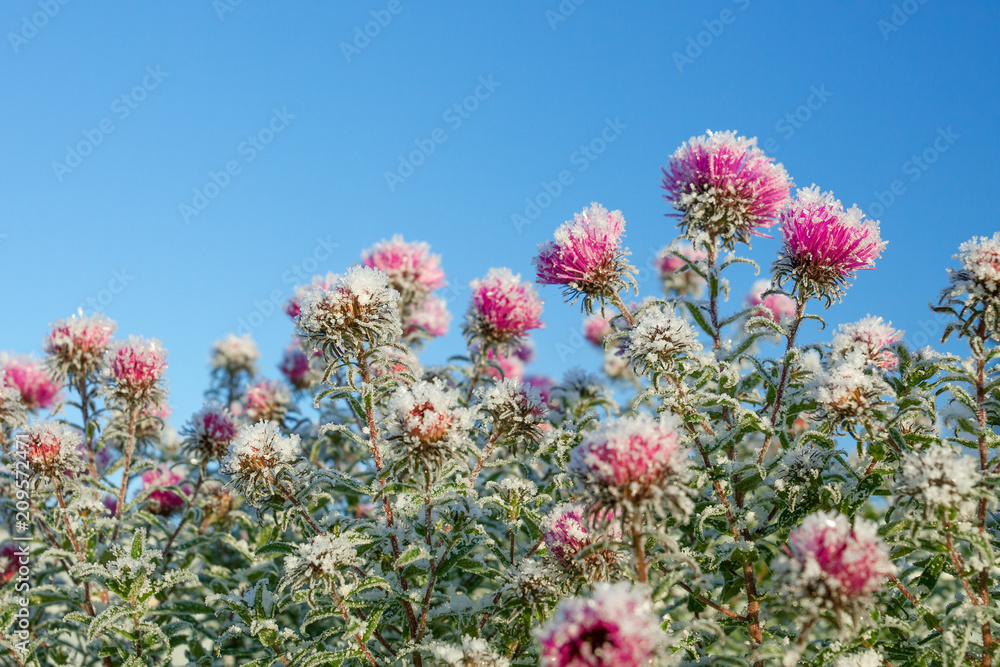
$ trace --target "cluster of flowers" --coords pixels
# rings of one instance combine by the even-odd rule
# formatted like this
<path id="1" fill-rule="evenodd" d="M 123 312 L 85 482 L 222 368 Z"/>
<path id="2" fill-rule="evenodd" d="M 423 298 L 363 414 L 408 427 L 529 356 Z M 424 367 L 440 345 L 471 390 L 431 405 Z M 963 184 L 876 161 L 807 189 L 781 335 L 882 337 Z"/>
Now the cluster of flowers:
<path id="1" fill-rule="evenodd" d="M 449 328 L 441 261 L 425 243 L 386 239 L 361 254 L 361 263 L 299 287 L 286 308 L 296 331 L 278 367 L 283 381 L 259 376 L 260 351 L 249 336 L 228 335 L 213 344 L 207 401 L 176 433 L 166 426 L 166 351 L 155 339 L 115 339 L 116 325 L 100 314 L 57 321 L 43 343 L 44 357 L 0 356 L 0 435 L 4 517 L 37 531 L 27 567 L 15 541 L 0 545 L 0 646 L 21 665 L 61 664 L 348 665 L 615 667 L 692 664 L 874 665 L 995 664 L 1000 628 L 996 487 L 1000 374 L 1000 234 L 964 243 L 936 310 L 953 318 L 946 330 L 969 342 L 970 358 L 906 347 L 902 333 L 875 315 L 839 327 L 828 341 L 801 342 L 813 308 L 842 300 L 859 271 L 872 269 L 885 248 L 878 224 L 814 186 L 796 191 L 785 169 L 736 132 L 710 133 L 683 143 L 663 170 L 665 198 L 677 213 L 679 235 L 656 256 L 663 296 L 639 298 L 621 212 L 593 203 L 557 229 L 534 258 L 535 281 L 582 303 L 585 337 L 604 352 L 604 377 L 574 368 L 560 380 L 526 374 L 544 305 L 534 284 L 506 268 L 492 268 L 473 282 L 462 325 L 467 350 L 446 365 L 423 367 L 420 347 Z M 768 277 L 755 282 L 736 311 L 724 312 L 730 265 L 755 263 L 729 254 L 777 224 L 782 238 Z M 32 580 L 27 600 L 36 607 L 28 630 L 17 621 L 23 576 Z M 304 399 L 315 407 L 315 418 L 297 410 Z"/>

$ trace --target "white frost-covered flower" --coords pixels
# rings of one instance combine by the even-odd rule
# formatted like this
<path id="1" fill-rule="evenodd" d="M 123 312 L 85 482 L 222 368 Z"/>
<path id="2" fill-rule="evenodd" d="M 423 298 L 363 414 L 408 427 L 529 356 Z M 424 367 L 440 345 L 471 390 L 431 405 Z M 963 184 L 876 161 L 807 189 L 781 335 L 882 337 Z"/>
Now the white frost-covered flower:
<path id="1" fill-rule="evenodd" d="M 995 338 L 996 319 L 1000 310 L 1000 232 L 996 232 L 992 237 L 974 237 L 960 246 L 959 251 L 953 258 L 960 260 L 961 268 L 949 270 L 951 285 L 944 295 L 956 299 L 968 294 L 970 305 L 981 304 L 993 315 L 989 318 L 993 325 Z"/>
<path id="2" fill-rule="evenodd" d="M 875 650 L 868 650 L 864 652 L 852 654 L 840 657 L 834 664 L 834 667 L 881 667 L 884 663 L 882 658 Z"/>
<path id="3" fill-rule="evenodd" d="M 888 347 L 902 338 L 904 332 L 894 329 L 890 323 L 883 322 L 882 318 L 869 315 L 856 323 L 841 324 L 832 341 L 833 358 L 843 359 L 854 353 L 858 353 L 865 362 L 886 370 L 893 370 L 898 364 L 898 358 Z"/>
<path id="4" fill-rule="evenodd" d="M 460 645 L 441 642 L 435 642 L 430 647 L 430 651 L 435 658 L 448 667 L 509 667 L 510 662 L 493 650 L 483 638 L 475 638 L 464 635 Z"/>
<path id="5" fill-rule="evenodd" d="M 27 415 L 25 407 L 21 399 L 21 392 L 14 386 L 7 384 L 4 378 L 0 375 L 0 431 L 7 429 L 13 429 L 26 423 Z"/>
<path id="6" fill-rule="evenodd" d="M 234 485 L 242 489 L 251 503 L 255 502 L 261 489 L 265 488 L 269 491 L 279 475 L 288 470 L 301 456 L 300 438 L 297 434 L 283 435 L 277 423 L 263 421 L 253 424 L 244 425 L 237 436 L 229 445 L 228 452 L 221 463 L 220 472 L 232 476 Z"/>
<path id="7" fill-rule="evenodd" d="M 822 411 L 831 418 L 846 420 L 855 419 L 864 415 L 881 402 L 881 397 L 892 390 L 878 375 L 866 371 L 864 359 L 856 352 L 851 354 L 845 359 L 836 361 L 828 368 L 815 374 L 811 387 L 817 402 Z"/>
<path id="8" fill-rule="evenodd" d="M 404 469 L 438 472 L 450 462 L 464 461 L 473 444 L 468 432 L 473 428 L 476 417 L 476 409 L 462 406 L 459 393 L 439 380 L 431 381 L 420 381 L 407 388 L 400 388 L 389 398 L 388 407 L 389 418 L 387 432 L 392 445 L 390 456 L 394 463 Z"/>
<path id="9" fill-rule="evenodd" d="M 666 371 L 675 367 L 677 359 L 702 349 L 694 328 L 668 305 L 654 305 L 643 310 L 636 316 L 634 325 L 623 340 L 624 352 L 638 372 L 643 373 L 649 370 Z"/>
<path id="10" fill-rule="evenodd" d="M 922 451 L 909 452 L 905 454 L 897 478 L 897 488 L 899 492 L 912 496 L 924 504 L 927 509 L 938 508 L 947 508 L 967 512 L 971 511 L 973 505 L 969 500 L 976 488 L 981 476 L 978 462 L 971 456 L 962 455 L 949 445 L 937 443 Z"/>
<path id="11" fill-rule="evenodd" d="M 252 378 L 257 372 L 256 364 L 260 356 L 259 349 L 248 333 L 242 337 L 231 333 L 214 343 L 212 353 L 211 362 L 214 369 L 221 370 L 234 376 L 240 373 L 244 373 Z"/>
<path id="12" fill-rule="evenodd" d="M 529 606 L 539 606 L 558 593 L 558 573 L 549 565 L 533 558 L 526 558 L 510 569 L 504 575 L 501 590 L 502 595 L 515 598 Z"/>
<path id="13" fill-rule="evenodd" d="M 285 560 L 285 568 L 294 583 L 299 584 L 308 582 L 311 586 L 318 582 L 328 585 L 335 581 L 340 585 L 344 585 L 345 571 L 349 572 L 351 568 L 364 566 L 364 561 L 357 554 L 354 542 L 344 536 L 335 536 L 328 534 L 318 534 L 310 541 L 300 545 L 294 555 L 287 556 Z"/>
<path id="14" fill-rule="evenodd" d="M 492 425 L 495 433 L 499 433 L 502 437 L 513 440 L 527 440 L 536 444 L 541 438 L 541 428 L 544 423 L 547 409 L 537 389 L 517 378 L 508 378 L 477 390 L 480 410 Z"/>

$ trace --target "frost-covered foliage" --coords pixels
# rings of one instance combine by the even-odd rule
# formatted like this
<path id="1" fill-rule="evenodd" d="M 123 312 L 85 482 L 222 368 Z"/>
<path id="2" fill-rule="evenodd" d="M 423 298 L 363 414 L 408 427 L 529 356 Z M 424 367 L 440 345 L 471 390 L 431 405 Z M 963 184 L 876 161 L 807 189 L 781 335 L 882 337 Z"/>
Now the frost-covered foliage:
<path id="1" fill-rule="evenodd" d="M 875 314 L 834 328 L 821 320 L 822 310 L 847 296 L 851 281 L 878 279 L 870 270 L 886 248 L 878 224 L 814 186 L 791 196 L 791 179 L 750 139 L 724 131 L 690 139 L 669 160 L 662 183 L 679 219 L 677 233 L 664 228 L 652 282 L 628 265 L 623 213 L 592 203 L 543 242 L 535 262 L 540 289 L 501 267 L 473 281 L 463 323 L 465 347 L 445 365 L 422 365 L 422 344 L 447 332 L 450 316 L 442 260 L 424 243 L 393 237 L 364 250 L 359 263 L 297 287 L 286 308 L 295 329 L 273 379 L 259 375 L 260 354 L 250 337 L 224 336 L 212 347 L 205 405 L 170 429 L 166 349 L 154 339 L 115 337 L 117 324 L 100 314 L 59 319 L 40 345 L 45 357 L 0 353 L 0 513 L 0 648 L 3 665 L 264 667 L 273 666 L 623 667 L 688 665 L 991 666 L 1000 661 L 1000 522 L 998 516 L 1000 397 L 1000 235 L 976 237 L 961 246 L 934 308 L 963 356 L 907 347 L 903 333 Z M 572 367 L 558 380 L 531 373 L 533 331 L 543 326 L 542 297 L 561 288 L 570 300 L 582 297 L 585 339 L 602 352 L 600 373 Z M 728 300 L 736 264 L 761 272 L 739 250 L 774 224 L 772 273 L 742 286 L 735 304 Z"/>

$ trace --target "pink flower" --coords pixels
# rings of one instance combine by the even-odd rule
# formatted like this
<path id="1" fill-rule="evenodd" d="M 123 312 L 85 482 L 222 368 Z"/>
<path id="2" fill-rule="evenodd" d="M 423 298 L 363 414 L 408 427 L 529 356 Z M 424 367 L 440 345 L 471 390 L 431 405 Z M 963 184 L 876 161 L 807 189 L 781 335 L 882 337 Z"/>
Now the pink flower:
<path id="1" fill-rule="evenodd" d="M 445 285 L 445 275 L 440 266 L 440 256 L 430 253 L 430 246 L 424 242 L 405 242 L 399 234 L 388 241 L 383 240 L 361 254 L 364 265 L 381 270 L 389 277 L 390 284 L 403 295 L 421 295 Z"/>
<path id="2" fill-rule="evenodd" d="M 779 284 L 790 277 L 808 292 L 832 298 L 841 296 L 847 279 L 858 270 L 874 268 L 874 262 L 881 254 L 886 245 L 880 238 L 879 222 L 864 218 L 863 213 L 855 206 L 845 211 L 840 201 L 835 199 L 831 192 L 823 193 L 815 186 L 798 190 L 797 196 L 781 213 L 780 218 L 784 244 L 775 265 L 775 276 Z"/>
<path id="3" fill-rule="evenodd" d="M 0 546 L 0 586 L 3 586 L 11 582 L 16 577 L 21 566 L 23 565 L 27 566 L 29 562 L 29 555 L 26 543 L 21 542 L 21 546 L 11 541 Z"/>
<path id="4" fill-rule="evenodd" d="M 428 295 L 403 321 L 403 336 L 410 337 L 421 334 L 425 337 L 440 337 L 447 334 L 451 317 L 444 299 L 435 295 Z"/>
<path id="5" fill-rule="evenodd" d="M 676 291 L 680 296 L 689 295 L 699 296 L 705 286 L 705 280 L 689 267 L 689 263 L 696 263 L 707 259 L 707 253 L 701 250 L 696 250 L 688 243 L 678 244 L 678 246 L 661 250 L 657 257 L 657 266 L 665 292 Z M 679 257 L 674 253 L 679 253 L 689 261 Z"/>
<path id="6" fill-rule="evenodd" d="M 88 377 L 98 370 L 118 325 L 104 315 L 96 314 L 83 317 L 82 312 L 65 320 L 60 320 L 55 323 L 46 338 L 44 344 L 44 349 L 50 360 L 50 365 L 60 377 L 73 376 L 77 378 Z"/>
<path id="7" fill-rule="evenodd" d="M 5 355 L 0 355 L 0 368 L 7 385 L 16 388 L 20 394 L 21 402 L 26 410 L 31 411 L 50 408 L 59 392 L 59 386 L 50 373 L 40 362 L 30 356 L 9 357 Z"/>
<path id="8" fill-rule="evenodd" d="M 589 531 L 584 522 L 586 507 L 580 503 L 573 504 L 565 503 L 555 507 L 542 524 L 543 538 L 550 554 L 564 567 L 573 568 L 577 565 L 576 556 L 583 549 L 594 543 L 596 535 Z M 620 527 L 614 514 L 602 513 L 597 518 L 608 528 L 607 537 L 613 540 L 620 540 L 622 536 Z"/>
<path id="9" fill-rule="evenodd" d="M 84 462 L 79 453 L 78 448 L 82 441 L 80 434 L 62 423 L 51 421 L 34 423 L 24 428 L 17 438 L 18 446 L 24 453 L 29 467 L 38 474 L 48 476 L 78 473 L 84 471 Z"/>
<path id="10" fill-rule="evenodd" d="M 595 313 L 584 320 L 584 335 L 587 340 L 595 346 L 602 347 L 606 337 L 614 333 L 609 319 Z"/>
<path id="11" fill-rule="evenodd" d="M 277 381 L 261 380 L 249 387 L 243 399 L 243 411 L 253 421 L 281 421 L 290 409 L 292 402 L 291 394 L 285 386 Z"/>
<path id="12" fill-rule="evenodd" d="M 746 299 L 746 304 L 751 307 L 755 307 L 754 315 L 770 318 L 774 323 L 780 323 L 782 317 L 794 317 L 797 310 L 797 304 L 794 299 L 784 294 L 776 293 L 762 296 L 764 292 L 771 288 L 771 282 L 765 279 L 756 281 Z"/>
<path id="13" fill-rule="evenodd" d="M 146 340 L 131 335 L 127 341 L 120 341 L 112 345 L 105 355 L 105 367 L 103 372 L 109 383 L 109 391 L 114 398 L 130 402 L 144 402 L 148 400 L 159 402 L 162 397 L 162 389 L 160 385 L 167 367 L 165 350 L 157 339 Z"/>
<path id="14" fill-rule="evenodd" d="M 557 383 L 553 378 L 546 376 L 536 376 L 530 375 L 524 378 L 524 382 L 538 391 L 542 401 L 549 405 L 549 399 L 553 389 Z"/>
<path id="15" fill-rule="evenodd" d="M 701 234 L 720 239 L 725 247 L 732 247 L 734 241 L 748 242 L 750 235 L 759 235 L 758 229 L 772 227 L 778 212 L 787 201 L 792 184 L 783 166 L 775 163 L 756 146 L 756 138 L 737 137 L 734 131 L 714 133 L 709 130 L 707 135 L 691 138 L 674 153 L 667 168 L 663 169 L 663 189 L 667 191 L 665 197 L 681 214 L 681 229 L 693 242 Z"/>
<path id="16" fill-rule="evenodd" d="M 894 370 L 898 365 L 898 357 L 888 347 L 902 338 L 904 332 L 896 330 L 888 323 L 883 322 L 882 318 L 869 315 L 858 322 L 840 325 L 838 333 L 834 335 L 832 346 L 834 355 L 840 358 L 846 358 L 850 353 L 859 352 L 864 361 L 884 370 Z"/>
<path id="17" fill-rule="evenodd" d="M 152 504 L 150 511 L 156 514 L 169 514 L 185 505 L 186 499 L 172 491 L 162 489 L 162 487 L 177 486 L 184 480 L 186 476 L 177 473 L 163 465 L 157 465 L 154 469 L 145 471 L 141 476 L 144 490 L 153 489 L 148 496 Z M 191 494 L 191 490 L 185 486 L 181 488 L 187 496 Z"/>
<path id="18" fill-rule="evenodd" d="M 857 518 L 852 526 L 846 517 L 838 513 L 819 512 L 807 516 L 799 527 L 791 532 L 786 549 L 791 576 L 798 578 L 797 585 L 825 598 L 835 606 L 866 597 L 880 589 L 889 575 L 894 573 L 896 569 L 877 533 L 875 522 Z"/>
<path id="19" fill-rule="evenodd" d="M 563 224 L 555 231 L 555 241 L 549 241 L 539 245 L 539 255 L 533 260 L 537 274 L 537 281 L 541 284 L 565 286 L 566 293 L 574 299 L 583 294 L 589 300 L 595 298 L 603 300 L 613 297 L 631 281 L 630 267 L 624 260 L 626 253 L 621 247 L 621 238 L 624 233 L 625 222 L 620 211 L 609 212 L 597 202 L 575 215 L 574 220 Z"/>
<path id="20" fill-rule="evenodd" d="M 485 367 L 484 371 L 486 375 L 495 380 L 500 380 L 503 378 L 523 377 L 525 372 L 525 364 L 515 355 L 508 355 L 496 352 L 494 349 L 488 349 L 486 357 L 488 362 L 493 362 L 499 366 L 499 371 L 492 364 Z"/>
<path id="21" fill-rule="evenodd" d="M 200 458 L 220 460 L 227 453 L 230 442 L 236 437 L 238 430 L 234 419 L 227 409 L 217 404 L 206 404 L 200 411 L 194 414 L 183 430 L 185 449 Z"/>
<path id="22" fill-rule="evenodd" d="M 465 328 L 466 336 L 479 339 L 488 346 L 507 345 L 517 342 L 531 330 L 543 327 L 541 319 L 542 303 L 531 285 L 520 280 L 520 276 L 505 268 L 493 268 L 484 278 L 471 281 L 472 301 L 469 307 Z"/>
<path id="23" fill-rule="evenodd" d="M 590 598 L 577 597 L 563 600 L 550 621 L 537 632 L 541 647 L 542 665 L 554 667 L 644 667 L 653 663 L 665 638 L 660 626 L 660 620 L 652 611 L 652 605 L 644 594 L 631 590 L 629 583 L 610 584 L 597 583 Z"/>
<path id="24" fill-rule="evenodd" d="M 304 353 L 298 344 L 293 344 L 286 350 L 278 367 L 280 371 L 290 385 L 297 390 L 308 389 L 322 379 L 323 371 L 316 367 L 314 361 L 318 356 L 314 354 L 312 359 Z"/>

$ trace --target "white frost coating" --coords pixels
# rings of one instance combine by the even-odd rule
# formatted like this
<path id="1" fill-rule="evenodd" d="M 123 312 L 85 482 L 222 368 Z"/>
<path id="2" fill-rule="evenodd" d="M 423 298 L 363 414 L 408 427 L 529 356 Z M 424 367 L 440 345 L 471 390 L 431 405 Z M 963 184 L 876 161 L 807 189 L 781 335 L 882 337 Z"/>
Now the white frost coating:
<path id="1" fill-rule="evenodd" d="M 365 562 L 358 557 L 353 543 L 348 539 L 342 536 L 332 536 L 328 534 L 321 534 L 316 536 L 310 541 L 299 546 L 295 555 L 286 556 L 285 567 L 288 572 L 293 574 L 309 574 L 317 576 L 334 577 L 339 577 L 342 569 L 353 567 L 361 567 Z"/>
<path id="2" fill-rule="evenodd" d="M 433 643 L 430 648 L 432 655 L 449 667 L 509 667 L 510 662 L 493 650 L 485 640 L 464 635 L 460 645 L 440 642 Z"/>
<path id="3" fill-rule="evenodd" d="M 959 454 L 952 446 L 938 443 L 923 451 L 909 452 L 905 455 L 897 477 L 897 485 L 899 490 L 918 499 L 930 508 L 940 507 L 958 509 L 964 513 L 971 513 L 974 504 L 969 501 L 981 478 L 978 462 L 973 457 Z"/>
<path id="4" fill-rule="evenodd" d="M 702 346 L 693 327 L 670 307 L 665 305 L 648 307 L 639 314 L 625 341 L 626 353 L 637 368 L 654 367 L 672 367 L 675 357 L 702 350 Z"/>
<path id="5" fill-rule="evenodd" d="M 226 474 L 237 474 L 248 469 L 264 469 L 295 462 L 301 455 L 300 437 L 296 434 L 285 436 L 281 432 L 277 423 L 262 421 L 254 424 L 244 425 L 235 439 L 230 443 L 226 457 L 222 461 L 220 471 Z"/>

